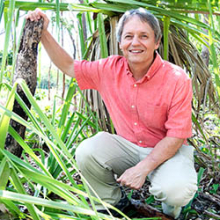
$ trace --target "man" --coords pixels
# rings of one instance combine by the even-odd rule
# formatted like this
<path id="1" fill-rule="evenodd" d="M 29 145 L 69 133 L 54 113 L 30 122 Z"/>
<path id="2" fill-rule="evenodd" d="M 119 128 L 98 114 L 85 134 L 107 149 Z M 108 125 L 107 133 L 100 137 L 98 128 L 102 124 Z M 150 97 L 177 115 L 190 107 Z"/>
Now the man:
<path id="1" fill-rule="evenodd" d="M 38 9 L 28 14 L 28 19 L 37 20 L 42 16 L 45 22 L 41 40 L 50 57 L 57 67 L 70 76 L 76 78 L 81 89 L 94 89 L 99 91 L 106 105 L 118 135 L 113 135 L 106 132 L 102 132 L 82 142 L 76 150 L 76 161 L 82 173 L 101 199 L 124 211 L 129 202 L 121 187 L 125 186 L 134 189 L 140 189 L 148 176 L 151 183 L 150 191 L 156 199 L 162 202 L 163 212 L 177 219 L 180 214 L 181 207 L 185 206 L 193 197 L 197 189 L 197 177 L 194 167 L 192 146 L 187 145 L 186 139 L 191 136 L 191 104 L 192 94 L 191 81 L 184 71 L 179 67 L 163 60 L 156 51 L 160 45 L 161 32 L 158 20 L 154 16 L 144 9 L 137 9 L 126 12 L 119 21 L 117 32 L 118 42 L 124 56 L 114 56 L 94 62 L 82 61 L 75 61 L 60 47 L 47 30 L 48 18 L 43 12 Z"/>

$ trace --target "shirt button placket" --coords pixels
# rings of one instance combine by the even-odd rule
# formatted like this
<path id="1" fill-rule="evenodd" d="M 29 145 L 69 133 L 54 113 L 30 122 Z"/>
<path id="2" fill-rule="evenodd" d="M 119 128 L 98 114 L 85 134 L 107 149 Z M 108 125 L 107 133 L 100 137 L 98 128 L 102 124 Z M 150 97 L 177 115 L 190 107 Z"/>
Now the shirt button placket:
<path id="1" fill-rule="evenodd" d="M 132 115 L 133 127 L 134 125 L 133 129 L 134 135 L 137 137 L 136 135 L 138 134 L 140 128 L 139 127 L 139 122 L 138 124 L 139 117 L 138 119 L 137 103 L 138 86 L 138 84 L 134 83 L 133 86 L 133 97 L 131 106 L 133 114 Z"/>

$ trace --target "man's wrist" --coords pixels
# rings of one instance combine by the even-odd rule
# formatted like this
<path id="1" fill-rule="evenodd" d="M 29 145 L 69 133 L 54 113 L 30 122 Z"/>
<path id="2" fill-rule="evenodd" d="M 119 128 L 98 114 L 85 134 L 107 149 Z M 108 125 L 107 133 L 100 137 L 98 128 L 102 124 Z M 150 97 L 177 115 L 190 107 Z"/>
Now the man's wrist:
<path id="1" fill-rule="evenodd" d="M 140 170 L 140 171 L 142 174 L 143 175 L 146 177 L 148 176 L 148 174 L 152 171 L 149 169 L 150 165 L 149 167 L 147 160 L 146 162 L 146 157 L 145 159 L 139 162 L 135 167 Z"/>

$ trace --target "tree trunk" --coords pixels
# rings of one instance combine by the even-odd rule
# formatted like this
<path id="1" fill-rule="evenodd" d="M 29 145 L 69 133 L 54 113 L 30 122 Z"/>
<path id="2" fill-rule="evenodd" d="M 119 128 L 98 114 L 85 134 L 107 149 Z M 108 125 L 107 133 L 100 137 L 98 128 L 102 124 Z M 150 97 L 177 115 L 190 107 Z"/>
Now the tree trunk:
<path id="1" fill-rule="evenodd" d="M 37 83 L 37 60 L 38 44 L 40 40 L 43 26 L 43 19 L 41 19 L 37 22 L 32 22 L 29 20 L 27 20 L 24 28 L 20 46 L 18 53 L 15 70 L 15 73 L 13 79 L 13 84 L 19 77 L 25 80 L 32 94 L 34 95 Z M 9 151 L 15 155 L 19 157 L 21 156 L 22 150 L 21 146 L 8 134 L 6 141 L 5 148 Z M 12 120 L 11 119 L 10 124 L 18 133 L 24 139 L 26 127 Z M 13 111 L 21 117 L 26 120 L 28 118 L 26 114 L 20 106 L 17 101 L 15 101 Z M 30 109 L 31 105 L 25 95 L 20 86 L 19 85 L 16 91 Z"/>

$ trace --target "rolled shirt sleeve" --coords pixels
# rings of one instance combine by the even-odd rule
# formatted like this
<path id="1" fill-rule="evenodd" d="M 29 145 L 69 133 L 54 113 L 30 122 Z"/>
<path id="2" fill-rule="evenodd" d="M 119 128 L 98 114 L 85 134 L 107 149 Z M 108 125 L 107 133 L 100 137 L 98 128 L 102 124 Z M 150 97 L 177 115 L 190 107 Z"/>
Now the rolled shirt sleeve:
<path id="1" fill-rule="evenodd" d="M 188 76 L 184 79 L 180 78 L 176 85 L 175 92 L 174 91 L 173 96 L 168 112 L 168 119 L 165 124 L 165 128 L 167 129 L 167 136 L 171 137 L 182 138 L 187 138 L 191 137 L 192 133 L 191 109 L 192 93 L 192 87 L 191 80 Z"/>
<path id="2" fill-rule="evenodd" d="M 100 61 L 97 61 L 89 62 L 85 60 L 81 61 L 76 61 L 78 60 L 74 61 L 74 70 L 76 79 L 79 86 L 81 90 L 88 89 L 93 89 L 98 90 L 100 79 L 99 69 L 99 65 Z"/>

